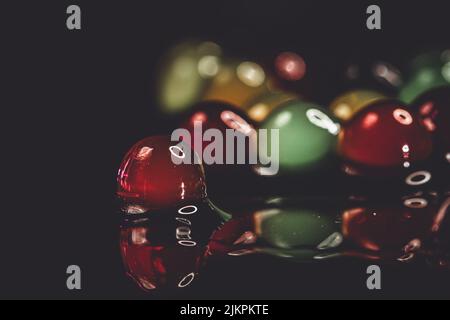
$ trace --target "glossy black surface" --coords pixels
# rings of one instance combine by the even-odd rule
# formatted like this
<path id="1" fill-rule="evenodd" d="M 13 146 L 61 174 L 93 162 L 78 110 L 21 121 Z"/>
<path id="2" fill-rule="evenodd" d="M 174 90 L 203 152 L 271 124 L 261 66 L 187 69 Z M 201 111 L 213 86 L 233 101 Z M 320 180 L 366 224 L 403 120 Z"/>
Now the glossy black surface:
<path id="1" fill-rule="evenodd" d="M 84 28 L 78 33 L 68 32 L 65 26 L 66 8 L 72 1 L 18 1 L 5 3 L 2 9 L 2 60 L 5 66 L 1 73 L 7 81 L 2 94 L 3 125 L 2 180 L 3 207 L 1 240 L 0 297 L 51 298 L 236 298 L 365 298 L 450 297 L 449 274 L 421 265 L 384 266 L 384 290 L 380 293 L 368 292 L 365 286 L 367 265 L 360 262 L 333 262 L 317 265 L 282 263 L 275 257 L 245 257 L 211 262 L 209 271 L 185 291 L 160 295 L 144 292 L 126 277 L 120 255 L 118 230 L 120 223 L 115 201 L 117 168 L 128 148 L 136 141 L 150 135 L 167 133 L 182 119 L 164 117 L 157 113 L 156 96 L 152 91 L 159 59 L 168 48 L 179 40 L 191 37 L 218 40 L 233 54 L 245 57 L 257 57 L 263 52 L 277 50 L 299 51 L 314 67 L 310 97 L 319 103 L 326 104 L 342 92 L 338 85 L 342 70 L 351 52 L 366 59 L 385 59 L 401 68 L 408 57 L 427 48 L 448 46 L 448 38 L 443 31 L 450 29 L 446 2 L 383 1 L 383 31 L 370 33 L 365 28 L 366 3 L 360 1 L 345 5 L 338 1 L 292 1 L 260 2 L 244 1 L 238 5 L 230 2 L 196 1 L 82 1 Z M 329 184 L 327 179 L 310 177 L 307 181 L 289 180 L 284 188 L 292 194 L 297 187 L 306 193 L 319 190 L 332 197 L 343 194 L 347 184 Z M 245 197 L 239 188 L 255 193 L 244 183 L 235 181 L 215 189 L 216 202 L 223 196 L 222 202 L 248 212 L 249 207 L 228 199 L 230 194 Z M 77 263 L 83 270 L 83 291 L 70 293 L 66 288 L 66 267 Z M 282 191 L 259 182 L 255 195 Z"/>

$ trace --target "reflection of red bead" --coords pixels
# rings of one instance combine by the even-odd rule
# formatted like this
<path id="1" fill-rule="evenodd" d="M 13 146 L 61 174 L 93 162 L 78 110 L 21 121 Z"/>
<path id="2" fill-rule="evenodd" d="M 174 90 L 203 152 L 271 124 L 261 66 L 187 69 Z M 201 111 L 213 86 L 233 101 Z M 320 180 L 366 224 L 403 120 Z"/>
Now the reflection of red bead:
<path id="1" fill-rule="evenodd" d="M 145 290 L 150 290 L 162 288 L 162 287 L 181 288 L 188 286 L 196 277 L 201 264 L 202 258 L 204 251 L 204 247 L 184 247 L 177 245 L 173 245 L 169 247 L 159 244 L 154 244 L 149 238 L 149 227 L 141 226 L 143 227 L 132 227 L 122 229 L 121 234 L 120 247 L 122 256 L 128 275 L 132 278 Z"/>
<path id="2" fill-rule="evenodd" d="M 420 246 L 425 237 L 431 234 L 437 211 L 437 206 L 426 202 L 427 200 L 423 198 L 412 199 L 405 200 L 405 206 L 396 205 L 390 206 L 384 206 L 380 205 L 375 207 L 360 208 L 356 208 L 346 211 L 343 215 L 343 232 L 345 237 L 362 248 L 373 251 L 379 251 L 389 249 L 395 250 L 400 252 L 403 250 L 407 251 L 414 250 L 409 246 Z"/>
<path id="3" fill-rule="evenodd" d="M 350 122 L 346 124 L 341 134 L 339 147 L 340 152 L 344 159 L 356 164 L 371 168 L 384 169 L 392 169 L 408 167 L 415 163 L 428 159 L 432 150 L 432 143 L 430 135 L 417 118 L 408 108 L 396 101 L 381 101 L 373 104 L 356 115 Z"/>
<path id="4" fill-rule="evenodd" d="M 425 127 L 430 131 L 439 150 L 439 152 L 444 152 L 445 156 L 450 153 L 450 86 L 447 86 L 434 89 L 427 92 L 421 96 L 414 102 L 413 107 L 420 117 Z"/>
<path id="5" fill-rule="evenodd" d="M 175 164 L 172 158 L 182 155 L 182 150 L 177 146 L 178 142 L 171 142 L 170 137 L 162 136 L 155 136 L 143 140 L 134 145 L 123 160 L 118 173 L 118 196 L 127 202 L 144 205 L 148 209 L 157 209 L 175 205 L 189 201 L 196 201 L 206 197 L 206 191 L 205 178 L 202 166 L 198 164 Z"/>

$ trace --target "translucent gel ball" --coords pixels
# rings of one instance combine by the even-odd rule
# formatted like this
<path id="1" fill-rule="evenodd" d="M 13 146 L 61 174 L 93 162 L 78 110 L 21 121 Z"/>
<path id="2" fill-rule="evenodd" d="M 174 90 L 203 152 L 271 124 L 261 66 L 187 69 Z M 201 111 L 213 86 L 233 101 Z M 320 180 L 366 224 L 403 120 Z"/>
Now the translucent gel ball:
<path id="1" fill-rule="evenodd" d="M 172 206 L 190 201 L 197 201 L 206 197 L 206 188 L 204 171 L 201 164 L 194 164 L 191 158 L 191 164 L 176 164 L 185 157 L 188 157 L 188 152 L 190 149 L 187 145 L 176 142 L 172 142 L 169 136 L 154 136 L 145 139 L 135 144 L 126 155 L 121 164 L 117 177 L 118 187 L 117 195 L 126 202 L 138 205 L 142 205 L 147 209 L 157 209 Z"/>

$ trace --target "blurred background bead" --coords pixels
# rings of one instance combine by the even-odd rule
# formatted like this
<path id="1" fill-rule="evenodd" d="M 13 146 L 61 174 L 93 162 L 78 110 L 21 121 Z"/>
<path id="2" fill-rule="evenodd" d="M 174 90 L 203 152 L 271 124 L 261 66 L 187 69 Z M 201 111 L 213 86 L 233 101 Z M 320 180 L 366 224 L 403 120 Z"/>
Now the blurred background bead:
<path id="1" fill-rule="evenodd" d="M 347 121 L 351 119 L 355 114 L 369 105 L 374 102 L 380 100 L 387 99 L 387 97 L 381 93 L 371 90 L 364 90 L 355 90 L 346 92 L 339 96 L 334 99 L 330 104 L 330 108 L 335 117 L 336 117 L 342 121 Z"/>
<path id="2" fill-rule="evenodd" d="M 296 81 L 300 80 L 305 76 L 306 72 L 306 64 L 303 58 L 299 55 L 293 52 L 282 52 L 276 57 L 275 62 L 275 68 L 277 73 L 282 79 L 290 81 Z"/>
<path id="3" fill-rule="evenodd" d="M 316 98 L 320 98 L 319 86 L 318 82 L 319 74 L 319 70 L 323 70 L 309 54 L 304 55 L 294 51 L 277 51 L 269 53 L 264 59 L 265 63 L 264 65 L 271 81 L 268 82 L 269 89 L 273 92 L 282 92 L 296 95 L 309 100 Z"/>
<path id="4" fill-rule="evenodd" d="M 410 64 L 410 70 L 408 79 L 402 87 L 399 95 L 399 99 L 407 103 L 410 103 L 419 96 L 428 90 L 441 86 L 450 84 L 450 50 L 446 50 L 444 51 L 438 51 L 425 53 L 414 58 Z"/>
<path id="5" fill-rule="evenodd" d="M 208 89 L 202 96 L 202 101 L 213 100 L 220 101 L 232 104 L 240 108 L 247 101 L 251 98 L 268 90 L 268 82 L 267 75 L 263 68 L 257 63 L 249 61 L 240 61 L 242 62 L 231 61 L 222 65 L 218 73 L 212 80 L 211 86 Z"/>
<path id="6" fill-rule="evenodd" d="M 279 150 L 279 156 L 280 174 L 296 174 L 320 168 L 335 160 L 336 151 L 337 137 L 340 131 L 340 124 L 323 108 L 315 104 L 297 100 L 293 100 L 284 104 L 279 108 L 275 109 L 273 113 L 262 123 L 261 129 L 267 129 L 270 134 L 270 129 L 279 129 L 279 140 L 277 144 L 272 146 L 270 137 L 267 146 L 270 155 L 274 151 Z M 263 168 L 258 168 L 257 172 L 262 175 L 268 175 Z"/>
<path id="7" fill-rule="evenodd" d="M 158 88 L 159 101 L 163 112 L 171 114 L 184 111 L 201 99 L 202 95 L 207 88 L 212 78 L 218 74 L 221 65 L 222 55 L 220 46 L 212 42 L 189 41 L 180 44 L 171 49 L 166 56 L 162 58 Z"/>

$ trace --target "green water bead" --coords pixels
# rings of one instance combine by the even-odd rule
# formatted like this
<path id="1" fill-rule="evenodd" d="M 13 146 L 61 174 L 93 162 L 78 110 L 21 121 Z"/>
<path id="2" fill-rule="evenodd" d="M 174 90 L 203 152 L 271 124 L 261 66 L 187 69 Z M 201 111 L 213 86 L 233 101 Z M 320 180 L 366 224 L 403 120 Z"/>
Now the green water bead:
<path id="1" fill-rule="evenodd" d="M 319 168 L 328 163 L 333 159 L 336 152 L 337 138 L 341 128 L 340 124 L 333 117 L 327 110 L 314 104 L 296 100 L 284 104 L 273 112 L 262 124 L 261 129 L 267 129 L 270 138 L 273 133 L 270 129 L 279 129 L 279 140 L 267 138 L 267 146 L 268 154 L 273 154 L 279 151 L 279 165 L 281 174 L 301 173 Z M 263 154 L 260 147 L 260 155 L 263 159 Z M 265 175 L 263 170 L 261 174 Z"/>
<path id="2" fill-rule="evenodd" d="M 441 86 L 450 84 L 450 51 L 445 51 L 441 53 L 434 52 L 421 55 L 413 60 L 412 65 L 411 76 L 402 88 L 399 94 L 399 99 L 407 103 L 411 103 L 416 98 L 428 90 Z"/>

